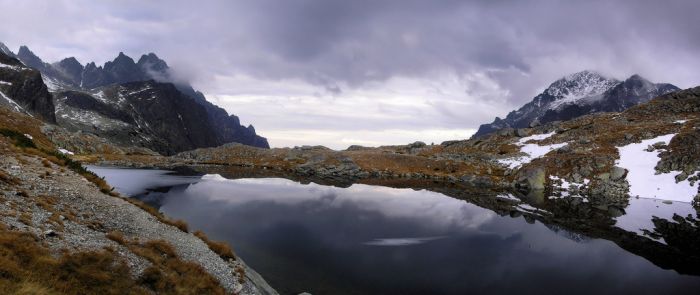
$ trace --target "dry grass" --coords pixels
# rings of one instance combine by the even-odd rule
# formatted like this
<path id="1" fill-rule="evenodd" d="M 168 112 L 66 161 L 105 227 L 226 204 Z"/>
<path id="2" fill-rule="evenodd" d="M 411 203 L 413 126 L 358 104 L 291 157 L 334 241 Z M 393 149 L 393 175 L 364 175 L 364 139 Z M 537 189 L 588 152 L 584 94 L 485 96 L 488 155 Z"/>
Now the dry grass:
<path id="1" fill-rule="evenodd" d="M 21 183 L 22 182 L 18 179 L 10 175 L 4 171 L 2 170 L 0 170 L 0 181 L 4 182 L 11 185 L 20 185 Z"/>
<path id="2" fill-rule="evenodd" d="M 116 242 L 121 245 L 126 245 L 128 242 L 122 233 L 118 231 L 111 231 L 106 234 L 106 237 L 111 240 Z"/>
<path id="3" fill-rule="evenodd" d="M 235 261 L 236 256 L 230 246 L 224 242 L 219 242 L 213 241 L 208 238 L 204 232 L 200 231 L 195 231 L 193 234 L 199 238 L 206 243 L 211 250 L 216 253 L 225 260 L 234 259 Z"/>
<path id="4" fill-rule="evenodd" d="M 30 226 L 33 224 L 32 219 L 32 214 L 28 212 L 22 212 L 19 217 L 18 220 L 28 226 Z"/>
<path id="5" fill-rule="evenodd" d="M 173 247 L 163 240 L 153 240 L 143 244 L 133 243 L 129 246 L 130 250 L 140 256 L 150 261 L 153 264 L 145 270 L 138 282 L 153 290 L 157 290 L 157 293 L 170 294 L 225 294 L 225 290 L 220 286 L 218 281 L 208 273 L 198 264 L 179 259 Z"/>
<path id="6" fill-rule="evenodd" d="M 163 223 L 173 226 L 177 227 L 179 229 L 184 232 L 189 232 L 189 226 L 185 221 L 181 220 L 175 220 L 171 219 L 164 215 L 156 209 L 141 201 L 131 198 L 125 198 L 123 199 L 152 215 L 158 220 Z"/>
<path id="7" fill-rule="evenodd" d="M 7 230 L 4 225 L 0 224 L 0 288 L 4 294 L 126 294 L 219 294 L 225 294 L 224 289 L 219 285 L 218 281 L 197 264 L 179 259 L 171 245 L 163 241 L 151 241 L 144 244 L 133 243 L 128 246 L 153 264 L 146 269 L 141 277 L 133 278 L 124 260 L 113 250 L 108 248 L 104 250 L 73 253 L 65 253 L 57 258 L 52 256 L 47 248 L 40 243 L 38 238 L 31 234 L 11 231 Z"/>

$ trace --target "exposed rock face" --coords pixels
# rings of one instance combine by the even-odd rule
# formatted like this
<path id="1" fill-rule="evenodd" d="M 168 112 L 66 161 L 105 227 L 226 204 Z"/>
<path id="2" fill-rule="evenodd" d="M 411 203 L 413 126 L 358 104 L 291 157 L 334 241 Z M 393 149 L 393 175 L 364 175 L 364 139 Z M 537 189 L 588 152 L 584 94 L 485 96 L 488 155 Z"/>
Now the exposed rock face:
<path id="1" fill-rule="evenodd" d="M 62 73 L 67 80 L 73 85 L 79 86 L 82 80 L 82 74 L 84 70 L 83 65 L 78 62 L 74 57 L 70 57 L 62 60 L 52 66 Z"/>
<path id="2" fill-rule="evenodd" d="M 51 95 L 48 91 L 42 80 L 41 74 L 37 71 L 26 67 L 18 60 L 3 53 L 0 53 L 0 104 L 5 104 L 18 111 L 25 112 L 41 118 L 47 122 L 52 123 L 56 122 L 54 106 Z"/>
<path id="3" fill-rule="evenodd" d="M 49 89 L 58 99 L 55 104 L 68 103 L 74 115 L 82 112 L 82 116 L 70 116 L 59 105 L 59 111 L 64 111 L 58 123 L 74 131 L 78 130 L 97 133 L 108 138 L 114 137 L 118 143 L 126 144 L 122 134 L 140 138 L 150 138 L 153 143 L 144 145 L 138 140 L 134 141 L 141 146 L 152 148 L 160 152 L 172 153 L 182 151 L 186 148 L 210 147 L 232 142 L 236 142 L 257 147 L 270 148 L 266 138 L 257 135 L 253 125 L 242 126 L 237 116 L 228 114 L 225 110 L 208 102 L 202 93 L 195 90 L 188 84 L 173 81 L 168 64 L 153 53 L 145 54 L 136 62 L 122 52 L 112 61 L 108 62 L 103 66 L 97 66 L 93 61 L 83 67 L 75 58 L 71 57 L 54 64 L 45 63 L 25 46 L 21 46 L 17 57 L 27 65 L 40 71 Z M 162 122 L 181 123 L 177 114 L 164 109 L 157 116 L 152 118 L 136 109 L 121 109 L 117 107 L 105 107 L 98 104 L 107 89 L 112 88 L 116 85 L 123 85 L 128 88 L 127 83 L 144 82 L 155 79 L 149 83 L 172 84 L 176 87 L 163 86 L 155 87 L 151 91 L 163 91 L 152 96 L 163 101 L 155 105 L 166 105 L 168 101 L 187 98 L 198 104 L 193 111 L 201 116 L 196 120 L 186 121 L 182 127 L 188 140 L 180 140 L 178 136 L 171 136 L 167 133 L 155 133 L 163 135 L 154 137 L 154 133 L 146 132 L 144 128 L 133 128 L 118 122 L 130 124 L 138 122 L 125 117 L 140 117 L 149 122 L 156 118 L 168 118 Z M 96 116 L 103 116 L 117 121 L 111 122 L 107 133 L 94 123 L 102 120 L 92 120 Z M 199 140 L 200 134 L 193 134 L 202 128 L 204 124 L 211 129 L 205 134 L 212 135 L 211 140 Z M 88 100 L 85 96 L 93 96 L 93 100 Z M 170 144 L 168 138 L 177 139 Z M 169 148 L 165 148 L 169 144 L 173 145 Z M 132 112 L 137 113 L 124 116 Z M 174 125 L 170 129 L 178 128 Z"/>
<path id="4" fill-rule="evenodd" d="M 58 123 L 70 129 L 84 130 L 105 137 L 110 138 L 118 144 L 129 146 L 143 146 L 165 154 L 171 154 L 200 147 L 211 147 L 219 145 L 214 127 L 208 120 L 200 120 L 208 114 L 205 108 L 180 92 L 171 84 L 147 81 L 145 82 L 134 82 L 102 88 L 99 94 L 89 95 L 81 92 L 69 91 L 57 93 L 58 115 Z"/>
<path id="5" fill-rule="evenodd" d="M 529 103 L 517 110 L 512 112 L 504 119 L 496 118 L 493 123 L 481 125 L 474 138 L 488 134 L 504 128 L 523 128 L 532 127 L 554 121 L 565 121 L 585 115 L 601 112 L 620 112 L 631 107 L 648 101 L 653 98 L 680 89 L 672 85 L 663 83 L 655 84 L 648 81 L 638 75 L 634 75 L 624 81 L 606 78 L 596 73 L 588 71 L 583 71 L 566 77 L 554 82 L 542 93 L 537 96 Z"/>

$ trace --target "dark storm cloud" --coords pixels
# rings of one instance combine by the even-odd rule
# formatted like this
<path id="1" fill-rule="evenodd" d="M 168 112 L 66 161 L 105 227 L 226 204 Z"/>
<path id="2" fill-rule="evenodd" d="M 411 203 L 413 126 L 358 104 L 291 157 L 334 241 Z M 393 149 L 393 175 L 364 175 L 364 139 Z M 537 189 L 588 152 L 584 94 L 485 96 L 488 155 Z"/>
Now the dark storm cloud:
<path id="1" fill-rule="evenodd" d="M 656 82 L 671 82 L 682 88 L 700 85 L 700 28 L 697 24 L 698 1 L 596 1 L 533 0 L 529 1 L 484 0 L 480 1 L 359 0 L 131 1 L 18 1 L 0 0 L 0 40 L 14 49 L 24 43 L 50 62 L 68 56 L 75 56 L 84 63 L 92 60 L 103 63 L 122 51 L 136 58 L 144 53 L 155 52 L 176 68 L 178 77 L 190 80 L 210 97 L 235 96 L 233 100 L 220 99 L 216 102 L 256 124 L 259 130 L 274 130 L 277 126 L 307 128 L 308 120 L 295 113 L 286 113 L 302 97 L 308 118 L 322 118 L 352 111 L 347 120 L 336 119 L 331 125 L 343 130 L 394 128 L 414 130 L 416 108 L 425 128 L 439 129 L 474 128 L 523 104 L 556 79 L 587 68 L 621 80 L 636 73 Z M 275 117 L 263 112 L 259 104 L 263 100 L 275 101 Z M 396 116 L 389 116 L 387 110 L 395 112 Z"/>
<path id="2" fill-rule="evenodd" d="M 588 67 L 611 70 L 614 75 L 643 70 L 648 76 L 677 78 L 676 82 L 689 87 L 688 74 L 666 75 L 673 69 L 659 68 L 658 59 L 669 60 L 677 53 L 687 55 L 700 49 L 700 27 L 695 24 L 695 14 L 700 8 L 696 1 L 547 1 L 434 1 L 400 0 L 375 1 L 367 0 L 289 0 L 285 1 L 257 0 L 253 1 L 172 1 L 153 2 L 133 1 L 97 2 L 58 2 L 53 4 L 17 5 L 13 2 L 2 3 L 6 14 L 2 22 L 11 21 L 4 28 L 15 27 L 18 32 L 3 32 L 0 36 L 12 42 L 25 43 L 19 34 L 29 29 L 36 39 L 47 40 L 76 32 L 104 38 L 108 36 L 113 40 L 72 40 L 60 46 L 61 40 L 52 40 L 55 51 L 105 42 L 111 43 L 100 58 L 106 60 L 117 51 L 158 51 L 179 62 L 196 63 L 196 73 L 235 71 L 270 79 L 297 78 L 338 91 L 340 85 L 353 87 L 371 81 L 380 81 L 395 76 L 426 76 L 435 71 L 448 70 L 459 74 L 487 70 L 491 77 L 530 95 L 533 90 L 532 80 L 540 82 Z M 45 17 L 24 17 L 21 12 L 41 15 L 42 10 Z M 513 79 L 530 81 L 523 85 Z M 39 24 L 21 24 L 38 20 Z"/>

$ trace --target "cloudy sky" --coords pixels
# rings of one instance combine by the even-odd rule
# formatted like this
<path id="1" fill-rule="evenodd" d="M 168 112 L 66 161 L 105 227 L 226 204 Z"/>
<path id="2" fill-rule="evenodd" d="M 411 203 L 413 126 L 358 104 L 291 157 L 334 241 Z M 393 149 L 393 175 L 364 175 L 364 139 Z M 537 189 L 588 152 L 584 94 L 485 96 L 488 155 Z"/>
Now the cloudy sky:
<path id="1" fill-rule="evenodd" d="M 517 1 L 495 0 L 470 1 L 366 0 L 135 1 L 33 1 L 0 0 L 0 40 L 14 50 L 24 43 L 46 61 L 51 62 L 73 55 L 84 63 L 94 61 L 100 64 L 113 59 L 120 50 L 137 59 L 142 53 L 155 52 L 212 101 L 250 123 L 275 146 L 319 144 L 342 149 L 352 144 L 371 145 L 405 143 L 420 140 L 430 143 L 469 137 L 479 125 L 522 105 L 559 77 L 585 69 L 593 70 L 620 80 L 636 72 L 655 82 L 670 82 L 682 88 L 700 85 L 700 28 L 697 24 L 700 1 Z"/>

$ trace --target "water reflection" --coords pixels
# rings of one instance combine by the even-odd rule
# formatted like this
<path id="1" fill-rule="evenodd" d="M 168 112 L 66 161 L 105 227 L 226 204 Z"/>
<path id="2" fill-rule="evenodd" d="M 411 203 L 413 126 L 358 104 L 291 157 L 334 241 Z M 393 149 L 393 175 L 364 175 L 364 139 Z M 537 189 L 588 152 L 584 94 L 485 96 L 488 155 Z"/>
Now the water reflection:
<path id="1" fill-rule="evenodd" d="M 570 231 L 554 222 L 540 223 L 525 210 L 524 218 L 512 218 L 464 201 L 426 190 L 399 189 L 356 184 L 344 189 L 314 184 L 304 185 L 285 179 L 246 179 L 228 180 L 208 175 L 195 184 L 185 184 L 140 195 L 156 201 L 167 215 L 187 220 L 192 228 L 205 230 L 212 238 L 229 241 L 241 256 L 283 294 L 295 294 L 306 291 L 316 294 L 400 294 L 543 293 L 587 294 L 592 293 L 632 293 L 647 294 L 670 293 L 693 293 L 700 284 L 698 277 L 682 275 L 670 270 L 661 269 L 645 259 L 630 253 L 607 240 L 592 238 Z M 160 174 L 156 178 L 171 178 Z M 530 205 L 520 204 L 526 210 Z"/>

